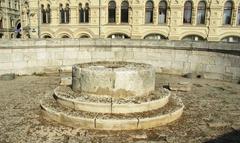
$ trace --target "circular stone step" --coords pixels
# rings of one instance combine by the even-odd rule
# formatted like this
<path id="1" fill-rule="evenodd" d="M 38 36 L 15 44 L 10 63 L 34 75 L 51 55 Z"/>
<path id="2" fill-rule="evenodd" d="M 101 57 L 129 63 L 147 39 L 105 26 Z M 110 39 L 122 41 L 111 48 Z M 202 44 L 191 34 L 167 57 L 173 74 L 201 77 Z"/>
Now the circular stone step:
<path id="1" fill-rule="evenodd" d="M 42 116 L 45 119 L 55 121 L 61 124 L 72 127 L 77 128 L 89 129 L 110 130 L 124 130 L 145 129 L 160 126 L 171 122 L 179 118 L 182 114 L 184 106 L 180 98 L 176 96 L 171 96 L 167 105 L 162 108 L 150 111 L 138 113 L 120 114 L 109 114 L 80 111 L 75 110 L 61 106 L 51 99 L 47 99 L 41 102 Z"/>
<path id="2" fill-rule="evenodd" d="M 142 112 L 152 110 L 154 110 L 162 107 L 168 103 L 170 95 L 170 91 L 166 89 L 163 89 L 146 96 L 135 96 L 127 98 L 117 99 L 110 96 L 86 95 L 88 94 L 78 95 L 79 93 L 74 92 L 70 87 L 62 86 L 58 86 L 54 91 L 54 95 L 53 95 L 56 101 L 62 105 L 76 110 L 89 111 L 87 112 L 109 113 L 127 113 Z"/>

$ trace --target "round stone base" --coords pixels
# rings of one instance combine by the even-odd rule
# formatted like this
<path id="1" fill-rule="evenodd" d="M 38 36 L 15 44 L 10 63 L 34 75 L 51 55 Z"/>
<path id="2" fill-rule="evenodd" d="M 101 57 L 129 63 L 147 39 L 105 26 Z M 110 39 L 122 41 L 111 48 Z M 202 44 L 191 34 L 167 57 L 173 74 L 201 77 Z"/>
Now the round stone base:
<path id="1" fill-rule="evenodd" d="M 62 105 L 75 110 L 79 110 L 83 111 L 101 113 L 132 113 L 148 111 L 153 110 L 160 108 L 164 106 L 168 103 L 170 95 L 170 91 L 166 89 L 162 89 L 154 92 L 150 95 L 142 97 L 143 96 L 137 97 L 133 97 L 126 99 L 114 98 L 107 96 L 87 95 L 79 95 L 79 93 L 74 93 L 76 92 L 72 91 L 70 87 L 62 86 L 58 86 L 54 91 L 54 97 L 57 102 Z"/>
<path id="2" fill-rule="evenodd" d="M 93 63 L 78 64 L 73 66 L 72 77 L 73 75 L 72 83 L 72 87 L 73 91 L 77 92 L 86 93 L 92 93 L 98 95 L 110 95 L 114 96 L 123 97 L 139 95 L 146 95 L 153 91 L 155 86 L 155 73 L 154 69 L 151 65 L 138 63 L 122 62 L 97 62 Z"/>
<path id="3" fill-rule="evenodd" d="M 182 115 L 184 107 L 181 100 L 175 96 L 171 96 L 168 104 L 162 108 L 161 108 L 147 112 L 136 113 L 124 114 L 118 114 L 94 113 L 90 112 L 78 111 L 61 106 L 52 100 L 52 99 L 41 102 L 41 109 L 43 118 L 51 121 L 55 121 L 63 125 L 75 128 L 89 129 L 106 130 L 131 130 L 144 129 L 156 127 L 164 125 L 174 121 L 178 119 Z"/>

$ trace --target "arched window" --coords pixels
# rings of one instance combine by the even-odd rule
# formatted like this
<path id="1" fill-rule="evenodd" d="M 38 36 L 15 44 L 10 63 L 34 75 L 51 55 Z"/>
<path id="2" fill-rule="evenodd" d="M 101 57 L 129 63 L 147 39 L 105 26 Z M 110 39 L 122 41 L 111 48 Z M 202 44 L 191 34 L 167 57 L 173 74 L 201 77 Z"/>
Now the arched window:
<path id="1" fill-rule="evenodd" d="M 108 36 L 108 38 L 115 39 L 129 39 L 130 37 L 128 35 L 120 33 L 114 33 L 116 34 L 112 34 Z"/>
<path id="2" fill-rule="evenodd" d="M 90 38 L 90 36 L 85 34 L 83 35 L 81 35 L 80 38 Z"/>
<path id="3" fill-rule="evenodd" d="M 121 23 L 128 23 L 129 13 L 128 14 L 129 5 L 128 1 L 123 1 L 121 4 Z"/>
<path id="4" fill-rule="evenodd" d="M 16 34 L 16 38 L 21 38 L 21 33 L 20 35 L 21 31 L 21 23 L 18 23 L 17 26 Z"/>
<path id="5" fill-rule="evenodd" d="M 50 35 L 44 35 L 43 38 L 45 39 L 52 38 Z"/>
<path id="6" fill-rule="evenodd" d="M 12 32 L 11 36 L 12 40 L 14 38 L 14 34 Z"/>
<path id="7" fill-rule="evenodd" d="M 168 39 L 164 36 L 160 34 L 157 34 L 153 33 L 155 34 L 150 34 L 145 36 L 144 39 L 148 39 L 151 40 L 149 39 L 154 40 L 164 40 Z"/>
<path id="8" fill-rule="evenodd" d="M 145 23 L 153 23 L 153 2 L 150 0 L 146 2 L 145 13 Z"/>
<path id="9" fill-rule="evenodd" d="M 84 22 L 84 10 L 81 3 L 79 5 L 79 22 L 82 23 Z"/>
<path id="10" fill-rule="evenodd" d="M 41 7 L 42 21 L 42 23 L 46 23 L 46 12 L 44 8 L 44 5 L 42 3 Z"/>
<path id="11" fill-rule="evenodd" d="M 60 23 L 65 23 L 65 12 L 63 8 L 63 5 L 61 3 L 59 7 L 60 17 Z"/>
<path id="12" fill-rule="evenodd" d="M 69 23 L 70 19 L 70 9 L 69 4 L 66 4 L 65 11 L 65 23 Z"/>
<path id="13" fill-rule="evenodd" d="M 88 23 L 89 21 L 89 4 L 87 3 L 85 4 L 84 13 L 84 17 L 85 23 Z"/>
<path id="14" fill-rule="evenodd" d="M 3 20 L 4 19 L 0 18 L 0 29 L 3 29 Z"/>
<path id="15" fill-rule="evenodd" d="M 68 35 L 64 35 L 60 38 L 69 38 L 69 36 Z"/>
<path id="16" fill-rule="evenodd" d="M 232 1 L 227 1 L 224 6 L 223 22 L 223 24 L 227 25 L 231 24 L 232 17 L 233 3 Z"/>
<path id="17" fill-rule="evenodd" d="M 15 0 L 14 3 L 14 9 L 17 9 L 17 1 Z"/>
<path id="18" fill-rule="evenodd" d="M 183 36 L 182 40 L 187 41 L 204 41 L 207 40 L 202 37 L 197 35 L 189 35 L 184 37 Z"/>
<path id="19" fill-rule="evenodd" d="M 14 20 L 11 16 L 10 18 L 10 27 L 13 28 L 14 26 Z"/>
<path id="20" fill-rule="evenodd" d="M 60 11 L 60 23 L 69 23 L 70 19 L 70 9 L 69 4 L 66 4 L 65 8 L 64 9 L 62 4 L 61 3 L 59 7 Z"/>
<path id="21" fill-rule="evenodd" d="M 224 42 L 235 43 L 240 43 L 240 37 L 236 36 L 226 36 L 228 37 L 224 37 L 223 39 L 220 40 Z"/>
<path id="22" fill-rule="evenodd" d="M 184 5 L 184 10 L 183 23 L 191 23 L 192 17 L 192 2 L 190 1 L 186 1 Z"/>
<path id="23" fill-rule="evenodd" d="M 167 11 L 167 2 L 165 0 L 161 0 L 163 1 L 160 1 L 159 5 L 159 9 L 158 22 L 160 24 L 166 23 Z"/>
<path id="24" fill-rule="evenodd" d="M 110 1 L 108 5 L 108 22 L 111 23 L 115 23 L 116 21 L 116 5 L 115 1 Z"/>
<path id="25" fill-rule="evenodd" d="M 198 5 L 197 21 L 197 24 L 205 24 L 205 20 L 206 10 L 206 5 L 205 1 L 200 1 Z"/>
<path id="26" fill-rule="evenodd" d="M 237 24 L 240 25 L 240 5 L 239 3 L 238 9 L 238 13 Z"/>
<path id="27" fill-rule="evenodd" d="M 46 14 L 46 23 L 51 23 L 51 11 L 50 4 L 47 5 Z"/>

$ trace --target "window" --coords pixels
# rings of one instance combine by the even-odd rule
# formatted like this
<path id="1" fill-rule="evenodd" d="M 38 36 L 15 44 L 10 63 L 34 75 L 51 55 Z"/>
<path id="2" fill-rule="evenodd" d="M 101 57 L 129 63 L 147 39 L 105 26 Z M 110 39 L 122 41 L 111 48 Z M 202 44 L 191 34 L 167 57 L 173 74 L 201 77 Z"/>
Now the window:
<path id="1" fill-rule="evenodd" d="M 120 33 L 116 33 L 116 34 L 109 35 L 108 38 L 115 39 L 129 39 L 130 37 L 125 34 Z"/>
<path id="2" fill-rule="evenodd" d="M 16 38 L 21 38 L 21 33 L 20 35 L 21 31 L 21 23 L 18 23 L 17 26 L 16 34 Z"/>
<path id="3" fill-rule="evenodd" d="M 168 39 L 164 36 L 160 34 L 150 34 L 146 36 L 145 35 L 144 39 L 148 39 L 151 40 L 149 39 L 154 40 L 164 40 Z"/>
<path id="4" fill-rule="evenodd" d="M 191 24 L 192 16 L 192 2 L 188 1 L 186 1 L 184 5 L 184 10 L 183 23 L 187 23 Z"/>
<path id="5" fill-rule="evenodd" d="M 46 9 L 45 10 L 44 5 L 41 5 L 41 9 L 42 23 L 46 24 L 51 22 L 51 11 L 50 4 L 48 4 Z"/>
<path id="6" fill-rule="evenodd" d="M 190 35 L 183 37 L 182 40 L 185 41 L 204 41 L 206 40 L 202 37 L 197 35 Z"/>
<path id="7" fill-rule="evenodd" d="M 65 13 L 65 23 L 69 23 L 70 19 L 70 9 L 69 4 L 66 4 Z"/>
<path id="8" fill-rule="evenodd" d="M 61 3 L 59 7 L 60 13 L 60 23 L 65 23 L 65 12 L 63 8 L 63 5 Z"/>
<path id="9" fill-rule="evenodd" d="M 52 38 L 50 35 L 44 35 L 43 38 L 45 39 Z"/>
<path id="10" fill-rule="evenodd" d="M 198 5 L 197 21 L 197 24 L 205 24 L 205 20 L 206 10 L 206 3 L 204 1 L 200 1 Z"/>
<path id="11" fill-rule="evenodd" d="M 11 0 L 9 0 L 9 8 L 11 8 Z"/>
<path id="12" fill-rule="evenodd" d="M 61 3 L 59 7 L 60 13 L 60 23 L 69 23 L 70 19 L 70 9 L 69 4 L 66 4 L 65 8 L 64 9 L 62 4 Z"/>
<path id="13" fill-rule="evenodd" d="M 10 27 L 13 28 L 14 26 L 14 21 L 11 17 L 10 19 Z"/>
<path id="14" fill-rule="evenodd" d="M 90 12 L 89 4 L 87 3 L 85 4 L 85 8 L 83 8 L 81 2 L 79 5 L 79 23 L 88 23 L 89 21 L 89 10 Z"/>
<path id="15" fill-rule="evenodd" d="M 145 9 L 145 23 L 153 23 L 153 2 L 149 0 L 150 1 L 147 1 Z"/>
<path id="16" fill-rule="evenodd" d="M 224 25 L 230 25 L 231 24 L 232 16 L 233 3 L 231 1 L 227 1 L 224 6 L 223 22 Z"/>
<path id="17" fill-rule="evenodd" d="M 46 23 L 51 23 L 51 11 L 50 4 L 47 5 L 46 14 Z"/>
<path id="18" fill-rule="evenodd" d="M 167 9 L 167 2 L 165 0 L 161 0 L 163 1 L 160 1 L 159 5 L 159 9 L 158 22 L 160 24 L 166 23 Z"/>
<path id="19" fill-rule="evenodd" d="M 240 37 L 236 36 L 229 36 L 224 38 L 220 41 L 226 42 L 233 43 L 240 43 Z"/>
<path id="20" fill-rule="evenodd" d="M 82 4 L 80 2 L 79 7 L 79 23 L 83 23 L 84 21 L 84 9 L 82 8 Z"/>
<path id="21" fill-rule="evenodd" d="M 108 22 L 111 23 L 115 23 L 116 21 L 116 5 L 115 1 L 110 1 L 108 5 Z"/>
<path id="22" fill-rule="evenodd" d="M 240 5 L 239 3 L 238 9 L 238 13 L 237 24 L 240 25 Z"/>
<path id="23" fill-rule="evenodd" d="M 69 36 L 67 35 L 63 35 L 62 38 L 69 38 Z"/>
<path id="24" fill-rule="evenodd" d="M 42 23 L 46 23 L 46 12 L 44 8 L 44 5 L 42 3 L 41 7 L 42 21 Z"/>
<path id="25" fill-rule="evenodd" d="M 0 39 L 3 38 L 3 33 L 0 33 Z"/>
<path id="26" fill-rule="evenodd" d="M 128 1 L 123 1 L 121 4 L 121 23 L 128 23 L 129 15 L 128 11 L 129 7 L 129 5 Z"/>
<path id="27" fill-rule="evenodd" d="M 14 4 L 14 8 L 17 9 L 17 1 L 15 0 Z"/>
<path id="28" fill-rule="evenodd" d="M 0 29 L 3 29 L 3 21 L 1 17 L 0 22 Z"/>
<path id="29" fill-rule="evenodd" d="M 87 3 L 85 4 L 84 13 L 84 19 L 85 23 L 88 23 L 89 21 L 89 4 Z"/>
<path id="30" fill-rule="evenodd" d="M 90 36 L 85 34 L 83 35 L 81 35 L 80 38 L 90 38 Z"/>

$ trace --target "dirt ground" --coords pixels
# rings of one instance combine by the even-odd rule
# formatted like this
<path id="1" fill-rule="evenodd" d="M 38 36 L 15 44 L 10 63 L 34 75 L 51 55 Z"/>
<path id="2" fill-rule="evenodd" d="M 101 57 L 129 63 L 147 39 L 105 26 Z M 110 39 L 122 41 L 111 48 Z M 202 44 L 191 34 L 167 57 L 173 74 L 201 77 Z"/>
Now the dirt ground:
<path id="1" fill-rule="evenodd" d="M 177 76 L 163 75 L 157 75 L 156 86 L 158 87 L 180 81 L 190 80 L 193 84 L 191 92 L 173 92 L 181 97 L 186 107 L 185 107 L 183 115 L 180 119 L 166 126 L 146 130 L 128 131 L 101 131 L 74 129 L 62 126 L 52 122 L 51 123 L 46 121 L 41 118 L 40 113 L 39 101 L 44 97 L 45 93 L 52 91 L 59 83 L 60 79 L 59 75 L 29 76 L 18 76 L 15 80 L 7 81 L 0 81 L 0 143 L 78 143 L 92 142 L 105 143 L 132 142 L 143 143 L 147 142 L 152 143 L 199 143 L 240 143 L 240 85 L 238 84 L 213 80 L 199 79 L 188 79 Z"/>

